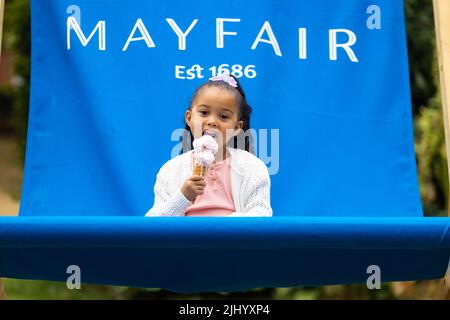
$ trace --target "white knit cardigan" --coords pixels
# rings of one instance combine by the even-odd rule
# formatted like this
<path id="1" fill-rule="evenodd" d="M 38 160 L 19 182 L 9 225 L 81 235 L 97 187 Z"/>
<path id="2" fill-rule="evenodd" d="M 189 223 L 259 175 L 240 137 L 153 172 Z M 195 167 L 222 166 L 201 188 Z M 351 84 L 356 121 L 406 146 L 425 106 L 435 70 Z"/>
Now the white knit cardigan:
<path id="1" fill-rule="evenodd" d="M 268 217 L 272 216 L 272 209 L 270 203 L 270 179 L 266 165 L 260 159 L 248 152 L 240 149 L 228 148 L 228 152 L 230 156 L 230 168 L 232 196 L 235 205 L 236 211 L 226 217 Z M 147 212 L 146 216 L 184 216 L 185 212 L 192 202 L 185 198 L 180 189 L 187 178 L 192 175 L 192 162 L 191 153 L 194 151 L 189 151 L 170 160 L 164 164 L 158 172 L 154 188 L 155 198 L 153 207 Z"/>

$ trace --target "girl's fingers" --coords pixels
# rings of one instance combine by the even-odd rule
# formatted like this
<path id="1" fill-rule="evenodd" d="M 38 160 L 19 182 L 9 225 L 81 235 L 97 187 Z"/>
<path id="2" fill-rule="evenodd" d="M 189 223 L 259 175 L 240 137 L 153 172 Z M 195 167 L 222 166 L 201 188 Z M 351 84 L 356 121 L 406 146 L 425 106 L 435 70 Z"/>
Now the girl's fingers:
<path id="1" fill-rule="evenodd" d="M 194 185 L 197 186 L 204 186 L 202 187 L 206 186 L 206 182 L 203 180 L 199 181 L 194 182 Z"/>
<path id="2" fill-rule="evenodd" d="M 204 189 L 205 187 L 206 186 L 198 185 L 193 185 L 192 187 L 191 185 L 191 190 L 195 190 L 194 191 L 201 189 Z"/>

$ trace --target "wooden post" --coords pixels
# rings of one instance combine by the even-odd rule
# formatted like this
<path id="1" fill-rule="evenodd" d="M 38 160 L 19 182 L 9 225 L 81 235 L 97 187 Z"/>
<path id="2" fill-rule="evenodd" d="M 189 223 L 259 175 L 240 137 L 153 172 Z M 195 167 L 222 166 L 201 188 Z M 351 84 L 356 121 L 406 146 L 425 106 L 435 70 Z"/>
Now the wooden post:
<path id="1" fill-rule="evenodd" d="M 450 96 L 450 0 L 433 0 L 434 14 L 436 34 L 436 38 L 440 78 L 440 88 L 442 99 L 442 104 L 444 120 L 445 132 L 446 151 L 447 155 L 448 171 L 450 174 L 450 133 L 449 129 L 450 121 L 450 100 L 449 102 Z M 443 279 L 444 285 L 444 299 L 450 299 L 450 267 Z M 450 217 L 450 206 L 448 206 L 447 211 Z"/>
<path id="2" fill-rule="evenodd" d="M 450 98 L 450 1 L 446 0 L 433 0 L 435 21 L 436 37 L 440 78 L 440 89 L 442 97 L 442 103 L 444 119 L 447 159 L 450 160 L 450 133 L 449 129 L 450 119 L 449 103 L 448 99 Z M 450 173 L 450 161 L 448 161 L 448 170 Z"/>
<path id="3" fill-rule="evenodd" d="M 0 0 L 0 63 L 1 61 L 1 54 L 2 42 L 3 24 L 3 20 L 4 14 L 3 16 L 4 10 L 5 2 L 4 0 Z M 0 300 L 4 300 L 5 298 L 5 290 L 4 285 L 1 278 L 0 279 Z"/>
<path id="4" fill-rule="evenodd" d="M 3 23 L 3 17 L 5 2 L 5 0 L 0 0 L 0 63 L 1 61 L 1 55 L 2 41 Z"/>

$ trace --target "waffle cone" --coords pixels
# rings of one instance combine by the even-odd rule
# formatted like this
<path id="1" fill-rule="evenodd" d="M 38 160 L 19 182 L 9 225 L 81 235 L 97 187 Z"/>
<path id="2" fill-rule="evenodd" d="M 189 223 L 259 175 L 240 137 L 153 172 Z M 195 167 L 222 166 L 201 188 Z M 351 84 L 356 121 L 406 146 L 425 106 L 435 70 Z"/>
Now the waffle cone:
<path id="1" fill-rule="evenodd" d="M 205 177 L 208 169 L 208 167 L 204 165 L 195 165 L 193 169 L 193 175 L 196 176 L 201 176 Z"/>

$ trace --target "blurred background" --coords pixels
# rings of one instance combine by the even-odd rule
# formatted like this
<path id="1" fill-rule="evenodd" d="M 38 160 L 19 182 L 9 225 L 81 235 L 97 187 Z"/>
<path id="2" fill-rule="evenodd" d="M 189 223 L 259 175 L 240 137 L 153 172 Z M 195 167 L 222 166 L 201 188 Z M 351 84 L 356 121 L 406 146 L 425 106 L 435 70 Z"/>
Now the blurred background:
<path id="1" fill-rule="evenodd" d="M 437 60 L 432 0 L 405 0 L 405 8 L 409 55 L 415 137 L 415 147 L 419 178 L 420 190 L 425 216 L 447 216 L 449 191 L 446 152 Z M 0 69 L 0 216 L 17 215 L 20 201 L 27 130 L 30 70 L 30 21 L 29 0 L 6 0 Z M 191 295 L 183 295 L 159 289 L 142 289 L 114 286 L 82 285 L 82 290 L 68 290 L 65 283 L 8 279 L 3 279 L 6 289 L 6 299 L 444 299 L 443 280 L 382 283 L 382 289 L 369 291 L 365 285 L 356 285 L 290 288 L 260 288 L 245 292 L 220 294 L 210 293 Z"/>

